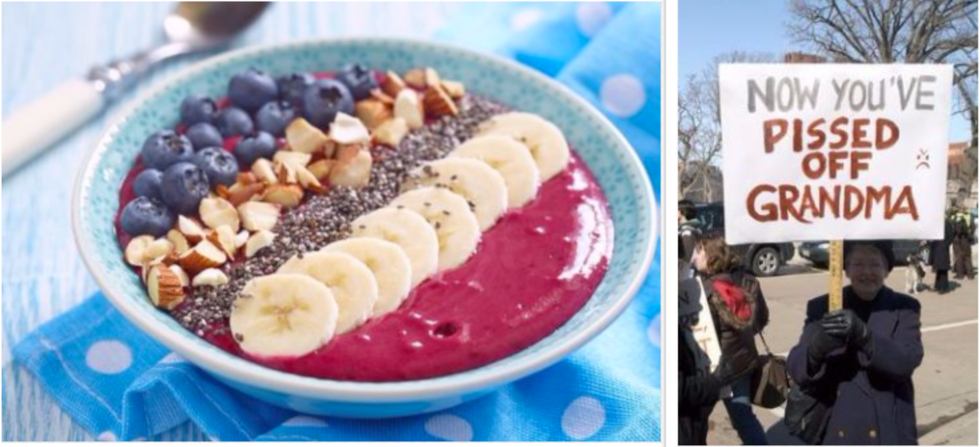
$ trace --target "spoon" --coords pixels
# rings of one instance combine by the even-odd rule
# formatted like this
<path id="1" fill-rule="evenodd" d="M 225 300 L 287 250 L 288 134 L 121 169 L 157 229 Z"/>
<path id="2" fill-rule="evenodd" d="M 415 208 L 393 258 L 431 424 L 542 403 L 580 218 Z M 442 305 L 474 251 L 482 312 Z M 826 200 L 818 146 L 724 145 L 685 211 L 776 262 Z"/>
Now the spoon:
<path id="1" fill-rule="evenodd" d="M 196 52 L 213 50 L 226 45 L 241 31 L 249 26 L 266 9 L 267 2 L 182 2 L 162 21 L 166 42 L 154 48 L 91 69 L 86 77 L 65 82 L 46 95 L 4 118 L 2 125 L 2 174 L 6 175 L 93 117 L 154 66 L 170 58 Z"/>

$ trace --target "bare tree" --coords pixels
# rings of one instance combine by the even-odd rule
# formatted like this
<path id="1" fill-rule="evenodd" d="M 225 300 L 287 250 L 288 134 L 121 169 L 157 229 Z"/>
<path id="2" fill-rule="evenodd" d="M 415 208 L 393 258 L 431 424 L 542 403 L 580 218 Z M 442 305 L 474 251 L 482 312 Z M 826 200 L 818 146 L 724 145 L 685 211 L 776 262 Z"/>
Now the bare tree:
<path id="1" fill-rule="evenodd" d="M 971 122 L 972 138 L 969 152 L 975 166 L 977 145 L 977 58 L 978 36 L 977 18 L 978 0 L 794 0 L 791 4 L 792 21 L 788 24 L 791 35 L 798 42 L 837 61 L 860 63 L 948 63 L 954 66 L 954 82 L 957 104 L 955 113 L 961 114 Z"/>
<path id="2" fill-rule="evenodd" d="M 680 197 L 687 197 L 697 187 L 705 188 L 704 195 L 711 198 L 714 194 L 712 187 L 712 175 L 716 170 L 721 157 L 721 134 L 719 89 L 717 67 L 719 63 L 752 62 L 773 62 L 773 55 L 760 53 L 731 52 L 717 56 L 714 60 L 699 73 L 690 75 L 685 80 L 679 96 L 678 134 L 679 140 L 678 155 L 679 159 L 678 170 Z"/>

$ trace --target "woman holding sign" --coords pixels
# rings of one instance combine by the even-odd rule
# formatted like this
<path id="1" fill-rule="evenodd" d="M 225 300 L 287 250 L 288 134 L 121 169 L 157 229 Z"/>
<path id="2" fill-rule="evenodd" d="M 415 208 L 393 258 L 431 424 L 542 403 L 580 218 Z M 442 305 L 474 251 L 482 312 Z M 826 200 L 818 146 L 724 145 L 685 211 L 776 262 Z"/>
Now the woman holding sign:
<path id="1" fill-rule="evenodd" d="M 734 380 L 731 384 L 731 395 L 722 399 L 732 423 L 744 445 L 764 445 L 768 443 L 764 429 L 752 411 L 751 392 L 752 373 L 761 365 L 754 337 L 768 322 L 768 310 L 758 280 L 742 269 L 740 259 L 726 243 L 721 234 L 714 234 L 698 240 L 693 258 L 694 266 L 703 279 L 705 293 L 708 297 L 708 302 L 719 340 L 722 361 L 733 371 Z"/>
<path id="2" fill-rule="evenodd" d="M 790 376 L 809 395 L 827 407 L 820 422 L 827 426 L 820 437 L 822 444 L 881 444 L 904 445 L 917 443 L 916 423 L 912 374 L 921 363 L 923 356 L 920 327 L 920 304 L 914 299 L 884 286 L 884 282 L 894 265 L 894 256 L 889 241 L 846 241 L 844 247 L 844 270 L 851 284 L 843 289 L 843 310 L 828 312 L 828 296 L 824 295 L 809 301 L 804 330 L 799 342 L 790 352 L 787 362 Z"/>

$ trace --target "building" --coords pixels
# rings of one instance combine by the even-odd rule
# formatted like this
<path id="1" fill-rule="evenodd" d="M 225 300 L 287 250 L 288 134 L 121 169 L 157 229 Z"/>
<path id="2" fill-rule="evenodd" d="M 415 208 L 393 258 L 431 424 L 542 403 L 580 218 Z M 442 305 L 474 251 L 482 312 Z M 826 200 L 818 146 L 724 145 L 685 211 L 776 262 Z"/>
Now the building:
<path id="1" fill-rule="evenodd" d="M 947 207 L 959 206 L 969 209 L 977 208 L 977 154 L 976 149 L 970 150 L 969 142 L 951 143 L 948 151 L 947 200 Z"/>

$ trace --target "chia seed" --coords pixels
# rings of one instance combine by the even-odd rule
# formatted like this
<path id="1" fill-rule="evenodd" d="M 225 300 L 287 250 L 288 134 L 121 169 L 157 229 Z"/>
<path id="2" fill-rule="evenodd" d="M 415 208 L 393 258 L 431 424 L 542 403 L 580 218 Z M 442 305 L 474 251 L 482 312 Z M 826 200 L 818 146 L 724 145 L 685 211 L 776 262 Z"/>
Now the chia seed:
<path id="1" fill-rule="evenodd" d="M 445 157 L 462 142 L 473 136 L 479 124 L 493 116 L 509 111 L 507 107 L 478 96 L 468 95 L 458 101 L 459 115 L 446 116 L 406 135 L 397 148 L 379 147 L 372 148 L 373 163 L 369 182 L 364 188 L 333 187 L 321 195 L 314 195 L 301 205 L 283 214 L 273 232 L 279 235 L 270 246 L 261 250 L 249 259 L 224 265 L 222 269 L 229 279 L 228 283 L 215 287 L 192 287 L 183 304 L 172 311 L 172 316 L 183 326 L 201 336 L 217 323 L 227 322 L 234 302 L 247 282 L 255 277 L 272 274 L 291 257 L 317 250 L 335 241 L 349 236 L 351 222 L 360 216 L 385 206 L 398 195 L 402 184 L 415 169 L 427 162 Z M 426 166 L 421 170 L 431 176 L 432 169 Z"/>

